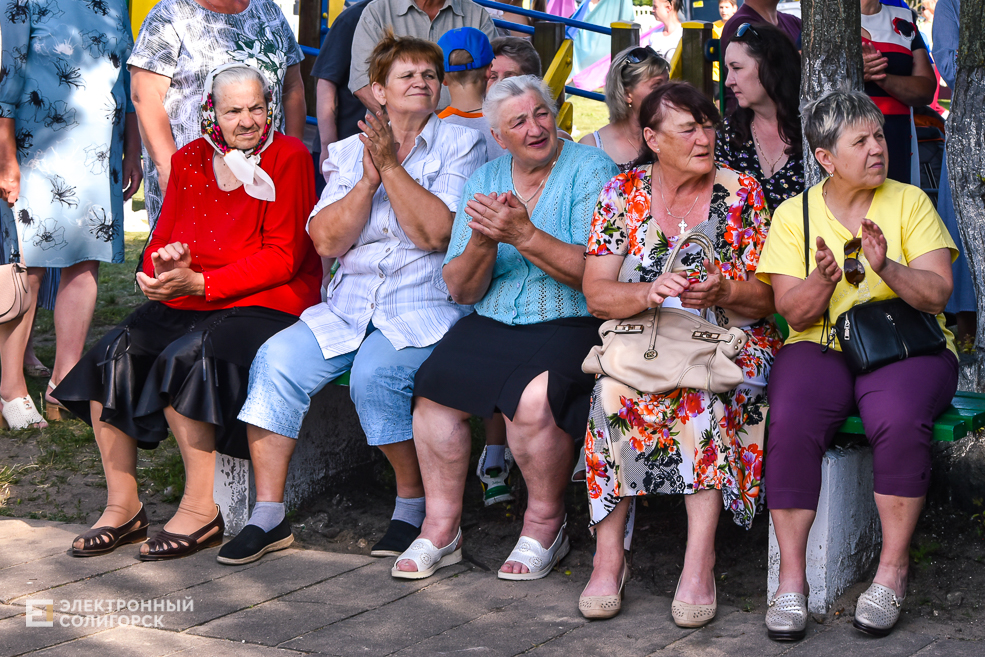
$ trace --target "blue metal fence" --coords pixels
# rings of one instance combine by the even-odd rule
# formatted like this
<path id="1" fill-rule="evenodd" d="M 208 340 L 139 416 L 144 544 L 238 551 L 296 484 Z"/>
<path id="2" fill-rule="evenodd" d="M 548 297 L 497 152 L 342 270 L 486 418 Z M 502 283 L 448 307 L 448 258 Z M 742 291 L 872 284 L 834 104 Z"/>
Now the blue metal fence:
<path id="1" fill-rule="evenodd" d="M 611 28 L 531 10 L 491 0 L 474 0 L 478 5 L 539 20 L 549 21 L 597 33 L 611 36 L 612 32 Z M 493 18 L 493 24 L 500 28 L 529 35 L 534 35 L 534 28 L 530 26 Z M 580 97 L 600 102 L 606 102 L 603 94 L 591 91 L 586 91 L 566 84 L 564 90 L 567 95 Z M 300 45 L 302 52 L 307 56 L 317 57 L 320 49 L 305 45 Z M 321 33 L 323 42 L 329 30 L 327 22 L 323 19 Z M 310 125 L 317 125 L 317 119 L 312 116 L 306 116 L 306 123 Z M 327 3 L 324 10 L 327 13 Z"/>

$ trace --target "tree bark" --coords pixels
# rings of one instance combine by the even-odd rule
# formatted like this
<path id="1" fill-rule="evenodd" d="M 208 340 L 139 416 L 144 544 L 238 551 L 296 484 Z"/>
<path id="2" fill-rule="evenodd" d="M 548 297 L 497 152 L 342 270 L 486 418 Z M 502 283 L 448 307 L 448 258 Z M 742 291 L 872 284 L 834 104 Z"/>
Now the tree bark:
<path id="1" fill-rule="evenodd" d="M 978 323 L 975 347 L 975 387 L 978 392 L 985 392 L 985 280 L 985 39 L 982 35 L 982 27 L 985 23 L 985 0 L 962 0 L 959 21 L 960 28 L 959 45 L 956 59 L 957 73 L 951 104 L 951 112 L 947 122 L 947 160 L 955 214 L 963 242 L 967 247 L 969 266 L 978 301 Z"/>
<path id="2" fill-rule="evenodd" d="M 859 0 L 802 0 L 802 62 L 801 104 L 816 99 L 833 88 L 860 90 L 864 88 L 861 46 L 861 24 Z M 804 138 L 804 162 L 807 188 L 821 181 L 822 172 Z"/>

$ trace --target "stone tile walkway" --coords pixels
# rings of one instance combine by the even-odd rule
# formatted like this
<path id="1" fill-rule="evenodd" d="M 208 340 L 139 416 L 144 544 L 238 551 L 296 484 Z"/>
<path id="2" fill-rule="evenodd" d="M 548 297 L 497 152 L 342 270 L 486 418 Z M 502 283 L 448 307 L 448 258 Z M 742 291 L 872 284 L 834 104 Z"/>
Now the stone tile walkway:
<path id="1" fill-rule="evenodd" d="M 2 519 L 0 523 L 0 656 L 34 655 L 139 656 L 144 657 L 191 654 L 213 657 L 318 654 L 349 656 L 520 655 L 572 657 L 599 655 L 673 657 L 806 655 L 841 657 L 857 655 L 940 657 L 969 657 L 985 654 L 982 642 L 948 640 L 907 630 L 905 619 L 888 639 L 871 639 L 852 630 L 847 620 L 810 626 L 807 639 L 797 644 L 777 644 L 766 637 L 762 615 L 721 606 L 715 622 L 697 631 L 682 630 L 671 623 L 669 598 L 650 595 L 629 583 L 623 614 L 606 622 L 588 622 L 577 612 L 577 597 L 585 582 L 555 574 L 535 582 L 506 582 L 466 562 L 443 570 L 421 582 L 393 580 L 388 573 L 392 562 L 357 555 L 290 549 L 245 566 L 227 567 L 216 564 L 214 548 L 175 562 L 145 563 L 135 560 L 136 546 L 128 546 L 102 558 L 74 559 L 65 553 L 73 537 L 86 527 L 36 520 Z M 129 604 L 131 610 L 116 612 L 116 606 Z M 126 615 L 128 624 L 118 625 L 119 616 Z"/>

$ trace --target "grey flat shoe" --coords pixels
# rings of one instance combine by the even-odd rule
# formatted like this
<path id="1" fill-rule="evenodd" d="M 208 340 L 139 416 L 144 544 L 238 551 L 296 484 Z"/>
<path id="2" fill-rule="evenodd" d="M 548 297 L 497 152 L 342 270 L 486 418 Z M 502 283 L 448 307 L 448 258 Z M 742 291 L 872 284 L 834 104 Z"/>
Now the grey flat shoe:
<path id="1" fill-rule="evenodd" d="M 900 614 L 902 599 L 897 597 L 892 589 L 873 582 L 871 586 L 860 596 L 857 602 L 853 626 L 860 631 L 874 636 L 881 637 L 888 635 L 892 630 L 899 618 Z"/>
<path id="2" fill-rule="evenodd" d="M 791 592 L 777 596 L 769 602 L 766 614 L 766 622 L 768 637 L 776 641 L 797 641 L 803 639 L 806 634 L 806 629 L 808 612 L 807 605 L 807 597 L 803 594 Z"/>

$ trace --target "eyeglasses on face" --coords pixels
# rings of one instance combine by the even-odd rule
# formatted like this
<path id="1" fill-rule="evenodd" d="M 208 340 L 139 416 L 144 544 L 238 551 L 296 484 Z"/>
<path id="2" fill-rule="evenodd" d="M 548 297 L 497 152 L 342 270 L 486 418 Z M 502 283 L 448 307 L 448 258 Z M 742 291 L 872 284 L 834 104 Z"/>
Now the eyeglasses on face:
<path id="1" fill-rule="evenodd" d="M 844 276 L 846 281 L 857 288 L 865 278 L 865 268 L 861 261 L 854 254 L 860 253 L 862 248 L 862 242 L 860 238 L 854 238 L 844 243 L 844 253 L 845 257 L 843 267 Z"/>

